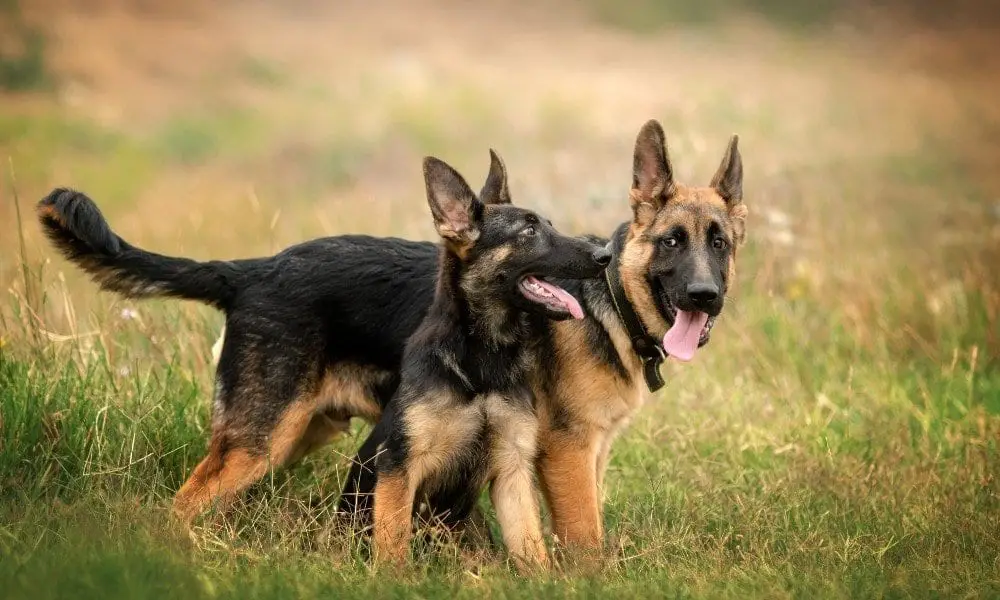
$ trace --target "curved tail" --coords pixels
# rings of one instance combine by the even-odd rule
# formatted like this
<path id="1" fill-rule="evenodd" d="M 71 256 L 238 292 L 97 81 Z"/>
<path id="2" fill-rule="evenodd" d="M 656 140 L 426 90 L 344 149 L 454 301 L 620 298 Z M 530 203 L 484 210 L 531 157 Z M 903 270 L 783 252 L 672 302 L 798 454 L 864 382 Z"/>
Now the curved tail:
<path id="1" fill-rule="evenodd" d="M 200 301 L 225 311 L 232 303 L 236 295 L 242 270 L 236 263 L 221 261 L 198 262 L 190 259 L 164 256 L 134 247 L 114 233 L 95 203 L 83 193 L 64 188 L 56 188 L 37 204 L 38 217 L 46 235 L 65 257 L 91 275 L 101 288 L 133 298 L 141 298 L 166 296 Z"/>

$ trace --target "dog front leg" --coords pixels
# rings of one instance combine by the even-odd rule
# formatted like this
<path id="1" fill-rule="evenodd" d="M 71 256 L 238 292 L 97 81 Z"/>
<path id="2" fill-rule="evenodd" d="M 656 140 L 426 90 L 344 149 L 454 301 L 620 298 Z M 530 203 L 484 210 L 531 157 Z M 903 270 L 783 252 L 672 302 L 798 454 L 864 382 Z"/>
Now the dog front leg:
<path id="1" fill-rule="evenodd" d="M 548 568 L 549 560 L 542 533 L 540 512 L 529 462 L 514 469 L 510 469 L 497 476 L 492 483 L 490 490 L 491 500 L 495 509 L 505 545 L 512 556 L 519 571 L 523 573 L 529 573 Z"/>
<path id="2" fill-rule="evenodd" d="M 412 514 L 416 491 L 416 486 L 405 469 L 392 472 L 380 472 L 375 489 L 374 506 L 374 531 L 375 559 L 376 565 L 386 561 L 397 566 L 403 564 L 409 551 L 412 535 Z"/>
<path id="3" fill-rule="evenodd" d="M 592 553 L 600 550 L 603 543 L 603 528 L 597 477 L 597 461 L 602 445 L 601 437 L 594 434 L 584 437 L 566 433 L 550 432 L 542 441 L 537 466 L 542 488 L 552 517 L 553 532 L 561 543 L 571 550 Z"/>

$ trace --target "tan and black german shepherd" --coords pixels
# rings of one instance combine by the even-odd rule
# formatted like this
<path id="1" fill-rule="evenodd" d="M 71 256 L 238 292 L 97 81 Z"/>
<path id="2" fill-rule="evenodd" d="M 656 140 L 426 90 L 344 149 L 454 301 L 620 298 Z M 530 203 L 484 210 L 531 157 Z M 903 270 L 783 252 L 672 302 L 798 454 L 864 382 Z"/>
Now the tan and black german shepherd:
<path id="1" fill-rule="evenodd" d="M 504 540 L 518 567 L 527 570 L 548 564 L 534 482 L 537 432 L 533 387 L 544 360 L 542 343 L 548 323 L 585 316 L 578 300 L 552 281 L 593 279 L 602 274 L 612 255 L 604 246 L 559 234 L 548 221 L 534 212 L 511 205 L 508 198 L 486 204 L 478 199 L 459 174 L 437 159 L 426 158 L 424 164 L 428 200 L 442 244 L 434 299 L 424 319 L 405 344 L 400 371 L 400 384 L 379 422 L 387 429 L 386 442 L 378 459 L 378 481 L 374 498 L 376 555 L 399 563 L 408 554 L 413 509 L 418 498 L 449 489 L 454 496 L 474 498 L 487 483 Z"/>
<path id="2" fill-rule="evenodd" d="M 402 350 L 432 304 L 439 259 L 436 244 L 365 236 L 336 236 L 303 243 L 266 258 L 200 262 L 155 254 L 130 245 L 112 231 L 94 203 L 80 192 L 57 188 L 38 204 L 42 228 L 64 256 L 88 272 L 103 288 L 133 298 L 169 296 L 206 302 L 226 313 L 224 342 L 219 356 L 209 452 L 174 498 L 174 511 L 187 522 L 216 502 L 226 503 L 272 468 L 291 463 L 343 431 L 352 416 L 377 421 L 399 385 Z M 742 164 L 734 135 L 710 185 L 690 188 L 674 180 L 661 125 L 650 120 L 637 136 L 629 201 L 632 216 L 607 238 L 587 238 L 610 248 L 613 258 L 603 277 L 585 281 L 558 281 L 558 285 L 580 300 L 585 319 L 547 323 L 541 339 L 545 367 L 534 388 L 539 425 L 536 467 L 558 539 L 574 549 L 599 549 L 603 538 L 601 488 L 612 441 L 642 404 L 645 389 L 661 388 L 658 368 L 667 354 L 688 361 L 705 344 L 734 276 L 736 249 L 744 239 L 746 208 L 742 201 Z M 376 480 L 371 460 L 387 432 L 377 425 L 357 456 L 341 502 L 345 510 L 365 513 Z M 506 171 L 494 153 L 482 198 L 508 194 Z M 463 498 L 446 494 L 433 498 L 434 509 L 446 512 Z"/>

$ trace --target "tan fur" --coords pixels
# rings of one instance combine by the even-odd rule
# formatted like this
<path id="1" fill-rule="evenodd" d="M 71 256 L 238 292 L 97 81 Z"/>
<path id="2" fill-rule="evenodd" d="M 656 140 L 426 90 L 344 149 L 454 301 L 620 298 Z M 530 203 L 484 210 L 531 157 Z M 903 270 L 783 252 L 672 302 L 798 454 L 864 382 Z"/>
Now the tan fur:
<path id="1" fill-rule="evenodd" d="M 538 467 L 543 489 L 552 517 L 553 530 L 560 540 L 584 549 L 599 549 L 603 536 L 599 488 L 603 481 L 603 469 L 612 440 L 642 403 L 641 378 L 630 383 L 623 380 L 607 365 L 589 352 L 584 325 L 571 321 L 557 323 L 555 329 L 555 365 L 560 383 L 555 397 L 549 397 L 539 390 L 539 415 L 542 421 Z M 628 370 L 635 374 L 640 367 L 632 352 L 628 337 L 618 324 L 609 320 L 605 325 Z M 560 428 L 554 415 L 558 409 L 568 416 L 569 427 Z"/>
<path id="2" fill-rule="evenodd" d="M 349 429 L 349 421 L 345 415 L 355 415 L 374 420 L 380 416 L 381 411 L 376 399 L 371 394 L 369 385 L 388 375 L 377 370 L 350 365 L 342 365 L 328 371 L 322 381 L 314 402 L 313 412 L 310 422 L 287 460 L 287 464 L 292 464 L 329 443 L 335 437 Z"/>
<path id="3" fill-rule="evenodd" d="M 451 398 L 444 398 L 437 402 L 416 404 L 408 408 L 405 417 L 406 428 L 410 433 L 411 444 L 408 454 L 408 476 L 414 480 L 421 481 L 445 466 L 456 454 L 470 443 L 478 432 L 481 421 L 478 409 L 472 405 L 464 405 Z"/>
<path id="4" fill-rule="evenodd" d="M 599 445 L 598 433 L 591 431 L 590 436 L 547 430 L 540 439 L 544 451 L 537 464 L 543 491 L 551 515 L 553 532 L 560 543 L 567 544 L 584 549 L 599 549 L 603 539 L 603 526 L 600 507 L 596 492 L 596 449 Z"/>
<path id="5" fill-rule="evenodd" d="M 396 563 L 405 557 L 412 534 L 409 512 L 418 490 L 425 485 L 434 484 L 457 454 L 466 451 L 487 422 L 493 434 L 490 441 L 489 464 L 485 477 L 491 482 L 491 495 L 505 543 L 520 571 L 528 572 L 547 567 L 549 562 L 541 529 L 541 521 L 532 468 L 535 460 L 538 424 L 531 412 L 515 409 L 509 400 L 491 395 L 466 404 L 449 397 L 408 406 L 403 417 L 410 439 L 405 466 L 387 477 L 380 474 L 375 493 L 375 539 L 378 556 Z"/>
<path id="6" fill-rule="evenodd" d="M 411 525 L 411 512 L 416 490 L 411 484 L 407 472 L 404 470 L 394 474 L 380 474 L 375 490 L 374 517 L 374 543 L 376 563 L 387 562 L 398 564 L 404 561 L 409 551 L 409 542 L 412 534 Z"/>
<path id="7" fill-rule="evenodd" d="M 492 250 L 489 255 L 489 260 L 495 263 L 500 263 L 508 258 L 512 253 L 513 249 L 508 245 L 504 245 Z"/>
<path id="8" fill-rule="evenodd" d="M 412 536 L 411 512 L 418 489 L 425 480 L 435 475 L 451 461 L 455 455 L 470 443 L 479 429 L 481 421 L 477 409 L 446 395 L 429 402 L 410 405 L 403 416 L 406 429 L 410 434 L 410 445 L 405 466 L 394 473 L 379 475 L 374 497 L 374 536 L 377 559 L 398 563 L 405 559 Z"/>
<path id="9" fill-rule="evenodd" d="M 733 237 L 735 249 L 742 245 L 745 239 L 745 229 L 748 212 L 747 206 L 741 202 L 728 210 L 732 227 Z M 728 278 L 731 289 L 736 283 L 736 254 L 735 250 L 731 255 L 730 261 L 728 267 Z"/>
<path id="10" fill-rule="evenodd" d="M 231 447 L 235 440 L 241 439 L 244 432 L 232 430 L 234 426 L 221 411 L 214 415 L 213 433 L 209 452 L 175 496 L 175 512 L 186 522 L 190 522 L 213 502 L 228 504 L 236 494 L 262 478 L 268 470 L 294 463 L 326 444 L 335 436 L 347 430 L 349 426 L 347 415 L 360 415 L 375 420 L 381 415 L 378 404 L 368 391 L 370 385 L 386 375 L 374 369 L 343 365 L 329 371 L 311 393 L 306 394 L 287 408 L 270 433 L 266 453 L 256 452 L 252 448 Z M 244 389 L 241 393 L 266 395 L 266 390 Z"/>
<path id="11" fill-rule="evenodd" d="M 298 462 L 307 455 L 328 444 L 333 438 L 349 429 L 350 421 L 338 417 L 337 413 L 331 412 L 322 412 L 313 414 L 308 425 L 288 457 L 286 464 L 290 465 Z"/>
<path id="12" fill-rule="evenodd" d="M 43 204 L 39 204 L 36 210 L 39 217 L 54 220 L 62 226 L 65 227 L 65 222 L 60 212 L 56 209 L 54 205 Z"/>
<path id="13" fill-rule="evenodd" d="M 470 251 L 473 245 L 472 241 L 459 240 L 461 241 L 455 241 L 445 238 L 444 243 L 447 247 L 449 251 L 456 255 L 459 259 L 463 261 L 467 260 Z"/>
<path id="14" fill-rule="evenodd" d="M 628 233 L 628 238 L 620 258 L 620 267 L 622 287 L 626 296 L 649 333 L 655 337 L 663 335 L 667 330 L 666 321 L 659 314 L 652 291 L 646 281 L 645 274 L 654 252 L 655 241 L 647 236 L 644 231 L 636 232 L 632 227 Z"/>
<path id="15" fill-rule="evenodd" d="M 324 408 L 360 416 L 377 421 L 381 414 L 381 409 L 376 399 L 371 395 L 370 386 L 381 381 L 390 376 L 389 373 L 372 368 L 353 365 L 341 365 L 327 371 L 321 383 L 318 396 Z"/>
<path id="16" fill-rule="evenodd" d="M 269 469 L 285 464 L 295 451 L 313 416 L 314 407 L 311 401 L 295 403 L 286 410 L 270 436 L 266 453 L 257 454 L 245 448 L 229 447 L 230 439 L 225 429 L 220 427 L 213 431 L 209 452 L 175 496 L 174 512 L 184 523 L 189 523 L 212 503 L 217 502 L 221 508 L 225 508 L 237 494 L 262 478 Z"/>
<path id="17" fill-rule="evenodd" d="M 574 414 L 586 416 L 585 421 L 596 424 L 616 426 L 621 420 L 625 419 L 641 406 L 643 399 L 643 382 L 634 377 L 632 382 L 627 382 L 619 377 L 610 366 L 585 351 L 586 347 L 585 333 L 581 325 L 571 321 L 559 323 L 555 331 L 558 363 L 567 374 L 567 378 L 560 388 L 568 397 L 606 398 L 595 406 L 593 402 L 581 399 L 581 405 L 567 404 Z M 632 351 L 631 343 L 626 332 L 617 321 L 602 318 L 602 323 L 627 370 L 633 373 L 641 373 L 641 363 Z"/>
<path id="18" fill-rule="evenodd" d="M 513 253 L 513 248 L 509 245 L 502 245 L 488 252 L 469 265 L 462 279 L 462 287 L 467 293 L 474 292 L 480 288 L 483 281 L 492 280 L 503 267 L 503 262 Z"/>
<path id="19" fill-rule="evenodd" d="M 549 562 L 541 528 L 540 510 L 534 484 L 533 469 L 536 453 L 538 422 L 530 412 L 515 409 L 501 398 L 491 397 L 487 402 L 487 415 L 494 432 L 490 456 L 492 477 L 490 495 L 501 529 L 505 545 L 513 557 L 519 570 L 525 572 L 548 567 Z"/>

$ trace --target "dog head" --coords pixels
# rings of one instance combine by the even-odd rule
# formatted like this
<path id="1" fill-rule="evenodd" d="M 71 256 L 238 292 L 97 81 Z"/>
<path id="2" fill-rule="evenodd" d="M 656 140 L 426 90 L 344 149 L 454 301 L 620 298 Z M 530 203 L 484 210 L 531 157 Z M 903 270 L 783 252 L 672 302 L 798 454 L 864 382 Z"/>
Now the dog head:
<path id="1" fill-rule="evenodd" d="M 534 211 L 514 206 L 511 202 L 504 164 L 498 154 L 491 150 L 491 165 L 488 177 L 477 198 L 459 173 L 442 161 L 429 156 L 424 162 L 424 174 L 428 200 L 435 226 L 448 252 L 446 258 L 457 262 L 458 285 L 472 306 L 484 310 L 500 310 L 507 307 L 540 314 L 551 319 L 583 318 L 583 309 L 572 295 L 552 282 L 552 278 L 581 280 L 599 276 L 610 261 L 610 251 L 588 242 L 559 233 L 549 220 Z"/>
<path id="2" fill-rule="evenodd" d="M 716 317 L 722 312 L 726 294 L 734 277 L 736 250 L 744 240 L 747 209 L 742 200 L 742 163 L 736 135 L 732 136 L 719 168 L 708 186 L 700 187 L 682 185 L 675 181 L 662 127 L 652 119 L 642 127 L 636 140 L 630 203 L 633 214 L 620 260 L 620 272 L 623 288 L 648 332 L 658 338 L 662 336 L 665 353 L 681 360 L 690 360 L 697 349 L 707 343 Z"/>

